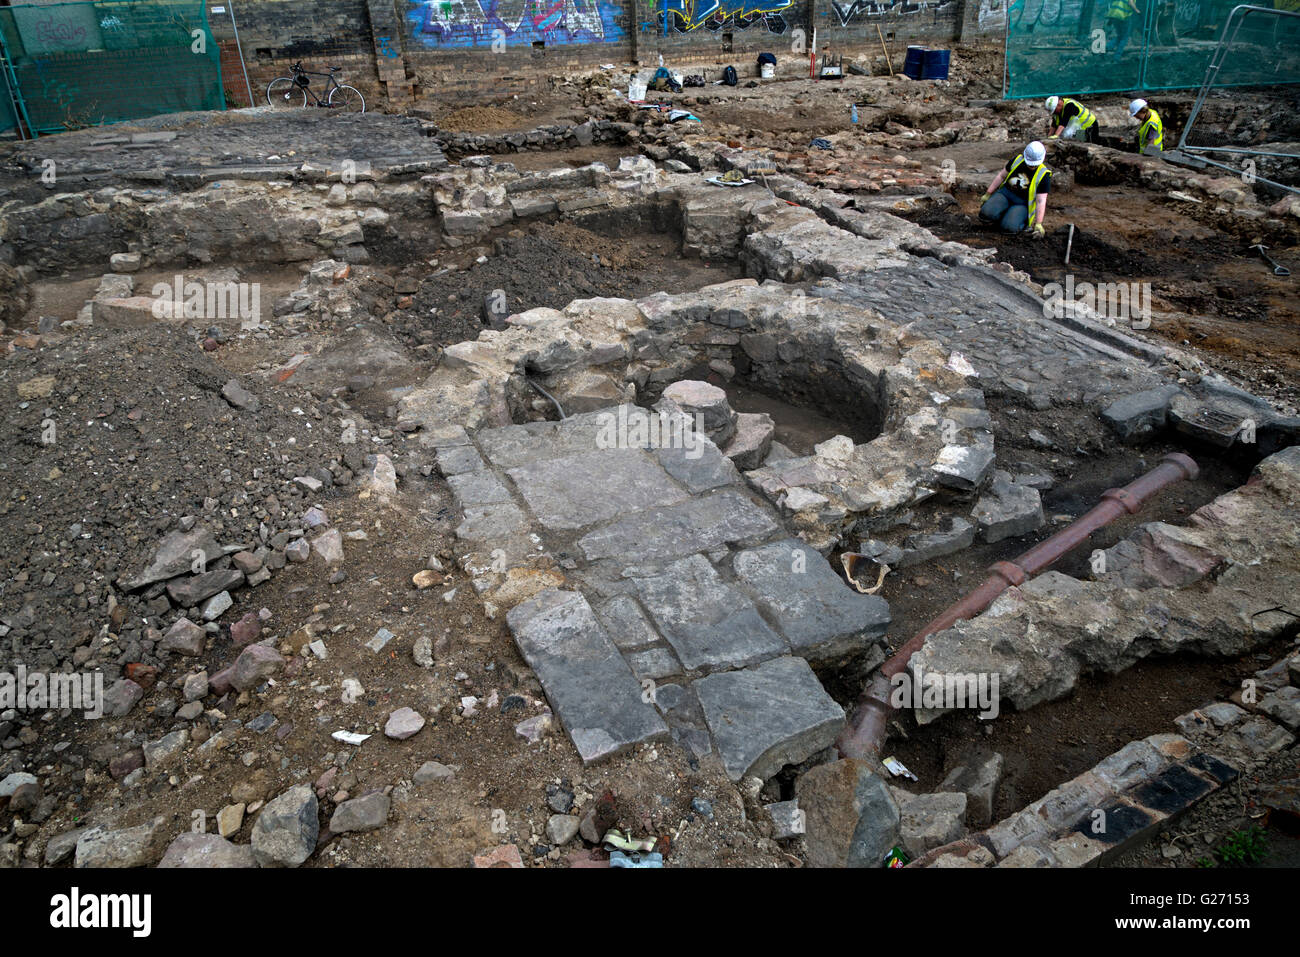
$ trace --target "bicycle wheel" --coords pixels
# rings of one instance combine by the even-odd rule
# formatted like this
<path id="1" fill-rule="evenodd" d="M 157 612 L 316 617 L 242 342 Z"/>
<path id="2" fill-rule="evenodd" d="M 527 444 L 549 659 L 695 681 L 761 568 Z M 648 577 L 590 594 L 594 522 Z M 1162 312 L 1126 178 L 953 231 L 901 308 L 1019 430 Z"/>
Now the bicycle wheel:
<path id="1" fill-rule="evenodd" d="M 288 77 L 282 77 L 272 80 L 268 85 L 266 91 L 266 98 L 268 105 L 277 108 L 297 108 L 306 106 L 306 91 L 292 79 Z"/>
<path id="2" fill-rule="evenodd" d="M 365 113 L 365 101 L 361 93 L 351 86 L 340 85 L 331 91 L 327 102 L 330 107 L 348 112 Z"/>

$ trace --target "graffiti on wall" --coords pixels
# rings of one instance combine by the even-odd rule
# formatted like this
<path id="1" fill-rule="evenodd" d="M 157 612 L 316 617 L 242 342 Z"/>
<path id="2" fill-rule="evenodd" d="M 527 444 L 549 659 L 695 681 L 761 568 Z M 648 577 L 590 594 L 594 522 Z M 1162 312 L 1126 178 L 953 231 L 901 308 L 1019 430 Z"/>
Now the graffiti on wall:
<path id="1" fill-rule="evenodd" d="M 413 3 L 407 17 L 413 27 L 413 39 L 429 48 L 476 46 L 516 46 L 543 42 L 547 44 L 609 42 L 620 40 L 623 34 L 617 20 L 621 7 L 599 0 L 421 0 Z"/>
<path id="2" fill-rule="evenodd" d="M 794 0 L 657 0 L 658 22 L 663 32 L 685 33 L 702 27 L 710 31 L 733 30 L 746 30 L 753 27 L 777 34 L 785 33 L 788 25 L 783 12 L 793 6 Z"/>
<path id="3" fill-rule="evenodd" d="M 27 54 L 33 56 L 57 53 L 81 52 L 102 46 L 97 14 L 91 4 L 61 4 L 53 7 L 31 6 L 12 7 L 13 20 Z"/>
<path id="4" fill-rule="evenodd" d="M 1004 0 L 980 0 L 977 18 L 979 30 L 987 30 L 1004 27 L 1006 20 L 1006 8 Z"/>
<path id="5" fill-rule="evenodd" d="M 846 26 L 860 17 L 883 16 L 887 14 L 913 14 L 928 10 L 938 10 L 948 6 L 956 0 L 832 0 L 831 6 L 841 26 Z"/>

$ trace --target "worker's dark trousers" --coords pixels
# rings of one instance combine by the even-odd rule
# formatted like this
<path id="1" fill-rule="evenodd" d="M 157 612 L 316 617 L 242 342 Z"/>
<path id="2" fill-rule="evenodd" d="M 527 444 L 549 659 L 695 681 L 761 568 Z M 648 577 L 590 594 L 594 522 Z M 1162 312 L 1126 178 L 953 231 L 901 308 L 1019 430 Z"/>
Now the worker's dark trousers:
<path id="1" fill-rule="evenodd" d="M 1133 16 L 1123 18 L 1107 18 L 1108 22 L 1113 23 L 1116 34 L 1115 48 L 1111 53 L 1117 58 L 1121 56 L 1127 44 L 1133 28 Z"/>
<path id="2" fill-rule="evenodd" d="M 1022 231 L 1026 228 L 1029 211 L 1025 201 L 1016 196 L 1003 186 L 982 206 L 979 212 L 980 219 L 989 223 L 997 223 L 1004 232 L 1013 233 Z"/>

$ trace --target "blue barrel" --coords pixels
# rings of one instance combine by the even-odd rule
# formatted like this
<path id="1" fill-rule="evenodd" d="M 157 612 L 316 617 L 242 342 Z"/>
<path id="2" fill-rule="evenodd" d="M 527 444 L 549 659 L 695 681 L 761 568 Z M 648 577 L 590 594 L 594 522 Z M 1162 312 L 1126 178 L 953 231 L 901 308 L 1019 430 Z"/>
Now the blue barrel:
<path id="1" fill-rule="evenodd" d="M 921 74 L 920 78 L 927 80 L 947 80 L 949 73 L 950 51 L 946 49 L 929 49 L 924 51 Z"/>
<path id="2" fill-rule="evenodd" d="M 924 59 L 926 48 L 919 46 L 908 46 L 903 69 L 903 74 L 914 80 L 921 79 Z"/>

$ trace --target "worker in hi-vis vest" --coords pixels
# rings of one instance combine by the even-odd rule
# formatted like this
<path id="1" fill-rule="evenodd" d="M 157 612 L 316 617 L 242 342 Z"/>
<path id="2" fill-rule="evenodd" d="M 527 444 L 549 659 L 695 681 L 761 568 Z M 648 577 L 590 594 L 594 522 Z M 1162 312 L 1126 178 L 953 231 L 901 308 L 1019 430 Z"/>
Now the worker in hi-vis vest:
<path id="1" fill-rule="evenodd" d="M 1163 151 L 1163 123 L 1158 113 L 1149 107 L 1145 99 L 1134 99 L 1129 105 L 1129 114 L 1140 123 L 1136 136 L 1136 151 L 1146 155 L 1161 155 Z"/>
<path id="2" fill-rule="evenodd" d="M 1105 18 L 1108 23 L 1113 24 L 1116 34 L 1115 49 L 1112 54 L 1118 58 L 1124 51 L 1134 25 L 1133 14 L 1142 12 L 1138 7 L 1135 0 L 1110 0 L 1106 13 Z"/>
<path id="3" fill-rule="evenodd" d="M 1100 124 L 1095 114 L 1082 105 L 1079 101 L 1067 97 L 1051 96 L 1045 102 L 1045 107 L 1050 114 L 1048 124 L 1049 139 L 1074 139 L 1097 143 Z"/>
<path id="4" fill-rule="evenodd" d="M 1022 153 L 1009 160 L 1003 169 L 998 171 L 981 200 L 980 219 L 989 223 L 997 223 L 1004 232 L 1013 233 L 1029 230 L 1035 239 L 1041 239 L 1044 235 L 1043 223 L 1052 174 L 1044 163 L 1046 152 L 1043 143 L 1035 141 L 1028 144 Z"/>

